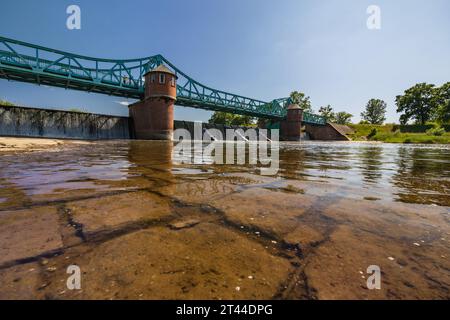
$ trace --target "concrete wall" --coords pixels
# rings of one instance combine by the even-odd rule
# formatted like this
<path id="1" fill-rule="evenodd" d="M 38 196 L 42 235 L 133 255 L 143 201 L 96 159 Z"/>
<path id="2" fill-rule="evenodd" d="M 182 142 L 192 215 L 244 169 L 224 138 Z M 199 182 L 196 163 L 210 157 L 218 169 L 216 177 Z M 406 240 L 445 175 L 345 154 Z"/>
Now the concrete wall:
<path id="1" fill-rule="evenodd" d="M 130 139 L 128 117 L 122 117 L 65 111 L 18 107 L 10 107 L 0 106 L 0 136 L 18 136 L 77 139 Z"/>
<path id="2" fill-rule="evenodd" d="M 327 123 L 326 125 L 317 125 L 305 123 L 302 123 L 302 131 L 300 135 L 300 140 L 313 140 L 336 141 L 346 141 L 351 140 L 345 135 L 351 131 L 352 131 L 349 127 L 340 125 Z M 280 128 L 280 140 L 291 140 L 284 134 L 282 134 L 287 132 L 287 121 L 282 121 L 280 122 L 272 122 L 266 127 L 273 128 Z"/>
<path id="3" fill-rule="evenodd" d="M 219 130 L 224 138 L 226 137 L 226 129 L 241 129 L 245 131 L 250 128 L 246 127 L 236 126 L 227 126 L 220 124 L 216 124 L 202 123 L 202 130 L 205 129 L 215 129 Z M 194 126 L 195 122 L 187 121 L 183 121 L 175 120 L 174 123 L 174 129 L 185 129 L 190 133 L 191 137 L 194 137 Z M 251 128 L 256 130 L 258 135 L 259 134 L 258 130 L 260 130 L 257 128 Z M 270 132 L 268 132 L 269 138 L 270 136 Z"/>
<path id="4" fill-rule="evenodd" d="M 341 141 L 347 141 L 350 139 L 341 132 L 331 124 L 327 122 L 327 125 L 323 125 L 305 124 L 305 130 L 309 135 L 312 140 L 320 140 Z"/>

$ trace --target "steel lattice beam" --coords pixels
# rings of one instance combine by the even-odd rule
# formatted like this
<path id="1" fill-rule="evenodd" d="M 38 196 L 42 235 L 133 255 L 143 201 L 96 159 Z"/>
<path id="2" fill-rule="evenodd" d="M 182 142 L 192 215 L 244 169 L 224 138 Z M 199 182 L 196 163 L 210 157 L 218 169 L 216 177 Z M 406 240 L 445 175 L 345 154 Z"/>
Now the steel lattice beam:
<path id="1" fill-rule="evenodd" d="M 74 54 L 27 43 L 17 40 L 0 37 L 0 78 L 11 80 L 48 85 L 58 87 L 138 99 L 142 99 L 144 92 L 144 73 L 162 64 L 172 69 L 178 77 L 177 94 L 177 104 L 179 105 L 216 111 L 221 111 L 261 118 L 278 119 L 285 118 L 289 99 L 278 99 L 268 102 L 250 98 L 207 87 L 191 78 L 162 56 L 157 55 L 144 58 L 123 60 L 101 59 Z M 325 124 L 325 118 L 305 112 L 303 121 L 318 124 Z M 34 51 L 34 55 L 24 53 Z"/>

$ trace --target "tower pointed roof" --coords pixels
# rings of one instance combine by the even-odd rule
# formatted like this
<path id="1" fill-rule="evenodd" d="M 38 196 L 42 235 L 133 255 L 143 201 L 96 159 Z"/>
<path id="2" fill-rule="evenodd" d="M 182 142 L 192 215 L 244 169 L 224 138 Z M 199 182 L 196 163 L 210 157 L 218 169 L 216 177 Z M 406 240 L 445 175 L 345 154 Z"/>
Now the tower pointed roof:
<path id="1" fill-rule="evenodd" d="M 167 67 L 164 65 L 162 64 L 153 69 L 148 71 L 147 74 L 152 72 L 156 72 L 165 73 L 176 76 L 176 74 L 171 70 Z"/>
<path id="2" fill-rule="evenodd" d="M 287 109 L 290 110 L 297 109 L 301 109 L 301 107 L 297 104 L 293 104 L 289 105 Z"/>

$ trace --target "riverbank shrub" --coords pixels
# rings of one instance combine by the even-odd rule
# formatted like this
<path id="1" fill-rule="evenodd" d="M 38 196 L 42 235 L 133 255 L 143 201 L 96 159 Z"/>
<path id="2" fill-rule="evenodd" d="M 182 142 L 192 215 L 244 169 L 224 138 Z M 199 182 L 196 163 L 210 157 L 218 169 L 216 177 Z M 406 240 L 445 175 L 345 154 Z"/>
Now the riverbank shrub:
<path id="1" fill-rule="evenodd" d="M 431 128 L 430 134 L 423 132 L 419 133 L 415 132 L 401 132 L 400 126 L 391 124 L 381 125 L 357 124 L 351 124 L 350 127 L 354 130 L 354 134 L 349 134 L 350 138 L 355 141 L 364 141 L 369 140 L 390 143 L 401 143 L 424 144 L 450 144 L 450 133 L 441 128 L 437 131 L 434 125 Z"/>
<path id="2" fill-rule="evenodd" d="M 371 139 L 378 133 L 376 128 L 372 128 L 372 129 L 371 131 L 367 137 L 369 139 Z"/>
<path id="3" fill-rule="evenodd" d="M 400 132 L 405 133 L 424 133 L 431 129 L 435 128 L 437 126 L 434 124 L 428 124 L 424 125 L 418 124 L 415 124 L 411 125 L 394 125 L 394 130 L 400 130 Z"/>
<path id="4" fill-rule="evenodd" d="M 445 134 L 445 132 L 444 128 L 438 127 L 434 128 L 432 128 L 426 131 L 426 134 L 436 136 L 441 136 Z"/>

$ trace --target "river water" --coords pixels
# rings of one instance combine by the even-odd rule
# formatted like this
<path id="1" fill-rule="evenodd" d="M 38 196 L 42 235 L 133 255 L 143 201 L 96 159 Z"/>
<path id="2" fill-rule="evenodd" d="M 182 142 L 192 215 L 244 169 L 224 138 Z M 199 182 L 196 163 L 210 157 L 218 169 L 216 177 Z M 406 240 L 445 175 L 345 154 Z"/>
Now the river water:
<path id="1" fill-rule="evenodd" d="M 320 142 L 280 143 L 279 170 L 274 176 L 261 175 L 257 164 L 190 164 L 178 162 L 172 143 L 143 141 L 103 141 L 79 145 L 70 143 L 41 152 L 4 154 L 0 156 L 0 298 L 103 299 L 391 299 L 450 298 L 450 146 Z M 71 290 L 66 286 L 67 268 L 72 264 L 81 269 L 81 290 Z M 381 289 L 368 289 L 367 280 L 373 274 L 369 266 L 379 266 Z"/>

